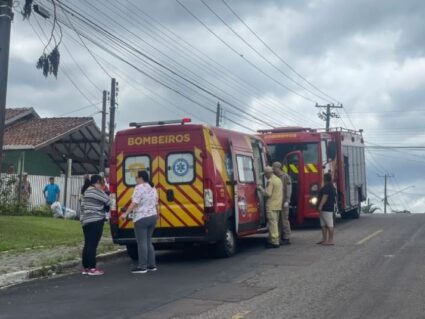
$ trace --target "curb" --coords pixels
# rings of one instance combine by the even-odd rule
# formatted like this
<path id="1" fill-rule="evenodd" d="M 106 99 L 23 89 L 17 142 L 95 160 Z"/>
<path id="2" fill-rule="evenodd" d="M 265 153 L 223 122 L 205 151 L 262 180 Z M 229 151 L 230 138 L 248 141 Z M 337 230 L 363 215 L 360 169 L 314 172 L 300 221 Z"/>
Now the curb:
<path id="1" fill-rule="evenodd" d="M 35 268 L 28 270 L 23 270 L 15 272 L 0 275 L 0 289 L 7 288 L 33 279 L 51 277 L 56 275 L 61 274 L 68 270 L 75 268 L 81 264 L 81 259 L 72 260 L 63 262 L 54 265 Z M 122 257 L 126 255 L 126 250 L 120 250 L 101 254 L 97 256 L 97 262 L 106 262 L 118 258 Z"/>

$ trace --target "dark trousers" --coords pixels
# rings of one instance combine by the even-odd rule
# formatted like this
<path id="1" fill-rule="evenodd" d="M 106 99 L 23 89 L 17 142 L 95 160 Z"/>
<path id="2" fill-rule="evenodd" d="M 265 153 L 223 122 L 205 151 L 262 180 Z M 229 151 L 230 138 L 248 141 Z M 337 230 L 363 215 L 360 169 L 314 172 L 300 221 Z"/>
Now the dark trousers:
<path id="1" fill-rule="evenodd" d="M 138 250 L 138 266 L 143 269 L 156 267 L 155 254 L 153 245 L 151 241 L 152 237 L 154 231 L 158 216 L 154 215 L 149 217 L 143 218 L 135 222 L 134 230 L 137 242 Z"/>
<path id="2" fill-rule="evenodd" d="M 91 222 L 83 226 L 84 240 L 84 246 L 82 254 L 82 260 L 83 268 L 90 269 L 96 267 L 96 251 L 103 232 L 104 221 Z"/>

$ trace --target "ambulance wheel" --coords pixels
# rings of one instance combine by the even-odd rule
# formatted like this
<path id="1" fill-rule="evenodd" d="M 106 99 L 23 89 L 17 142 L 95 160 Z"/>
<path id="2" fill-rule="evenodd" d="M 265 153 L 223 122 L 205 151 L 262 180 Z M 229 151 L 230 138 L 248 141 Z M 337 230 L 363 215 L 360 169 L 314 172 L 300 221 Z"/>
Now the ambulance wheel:
<path id="1" fill-rule="evenodd" d="M 225 258 L 233 256 L 236 252 L 237 246 L 237 242 L 235 234 L 233 230 L 229 227 L 228 226 L 224 235 L 224 239 L 216 243 L 216 248 L 217 256 L 223 258 Z"/>
<path id="2" fill-rule="evenodd" d="M 138 259 L 138 249 L 137 244 L 128 244 L 127 246 L 126 244 L 127 253 L 129 257 L 133 260 L 137 261 Z"/>

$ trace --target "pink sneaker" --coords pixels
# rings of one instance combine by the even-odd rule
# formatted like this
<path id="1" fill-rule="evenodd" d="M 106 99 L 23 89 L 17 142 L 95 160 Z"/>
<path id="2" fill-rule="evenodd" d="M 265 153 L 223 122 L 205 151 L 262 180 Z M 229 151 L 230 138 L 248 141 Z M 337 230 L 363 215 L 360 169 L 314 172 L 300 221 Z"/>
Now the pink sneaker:
<path id="1" fill-rule="evenodd" d="M 89 270 L 87 274 L 90 276 L 97 276 L 105 274 L 103 273 L 105 272 L 97 268 L 93 268 Z"/>
<path id="2" fill-rule="evenodd" d="M 89 269 L 88 268 L 84 268 L 81 273 L 83 275 L 88 275 Z"/>

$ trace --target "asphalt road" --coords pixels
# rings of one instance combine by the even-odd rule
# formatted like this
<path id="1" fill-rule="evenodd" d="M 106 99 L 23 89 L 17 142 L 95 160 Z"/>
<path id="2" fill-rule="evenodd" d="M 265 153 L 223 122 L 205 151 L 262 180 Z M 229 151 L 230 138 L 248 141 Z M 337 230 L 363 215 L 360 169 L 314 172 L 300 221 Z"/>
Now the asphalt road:
<path id="1" fill-rule="evenodd" d="M 320 237 L 319 230 L 300 230 L 293 233 L 293 245 L 272 250 L 264 250 L 262 236 L 242 240 L 239 254 L 229 259 L 215 259 L 208 257 L 208 251 L 196 251 L 191 253 L 171 252 L 161 252 L 158 259 L 159 272 L 142 275 L 130 274 L 131 262 L 125 258 L 105 265 L 106 275 L 101 277 L 84 277 L 78 274 L 49 279 L 34 281 L 0 291 L 0 318 L 213 318 L 280 318 L 425 318 L 425 215 L 377 215 L 373 216 L 362 216 L 360 220 L 339 223 L 336 232 L 336 246 L 325 247 L 314 244 Z"/>

